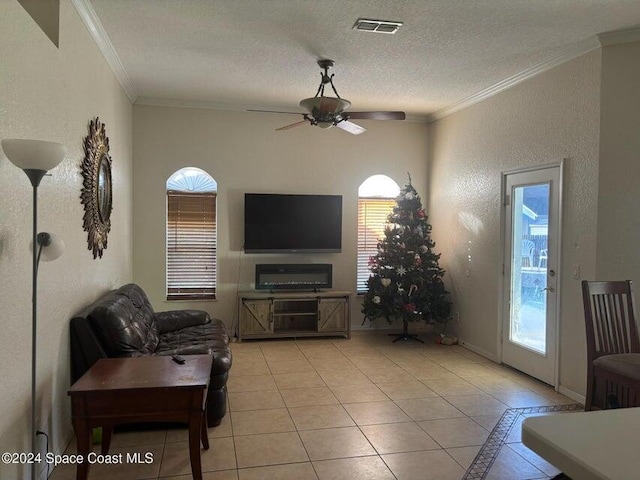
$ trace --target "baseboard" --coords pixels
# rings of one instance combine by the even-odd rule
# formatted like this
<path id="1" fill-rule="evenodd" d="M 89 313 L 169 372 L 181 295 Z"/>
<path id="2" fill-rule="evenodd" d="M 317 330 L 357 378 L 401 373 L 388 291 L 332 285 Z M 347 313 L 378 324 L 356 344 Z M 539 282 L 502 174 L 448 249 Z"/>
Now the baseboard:
<path id="1" fill-rule="evenodd" d="M 471 351 L 472 352 L 482 356 L 496 363 L 501 363 L 501 361 L 497 355 L 488 352 L 480 348 L 461 339 L 459 339 L 459 344 L 463 347 Z"/>
<path id="2" fill-rule="evenodd" d="M 560 385 L 558 389 L 558 392 L 563 395 L 583 405 L 584 405 L 586 400 L 584 396 L 562 385 Z"/>

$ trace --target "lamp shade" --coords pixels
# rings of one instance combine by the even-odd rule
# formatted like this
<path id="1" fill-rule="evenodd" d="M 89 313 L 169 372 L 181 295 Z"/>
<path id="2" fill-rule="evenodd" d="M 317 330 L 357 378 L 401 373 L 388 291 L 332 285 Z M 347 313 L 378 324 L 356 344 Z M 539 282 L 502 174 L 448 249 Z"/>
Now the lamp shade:
<path id="1" fill-rule="evenodd" d="M 38 140 L 18 139 L 5 139 L 1 141 L 2 149 L 9 160 L 18 167 L 24 170 L 28 169 L 46 171 L 53 169 L 63 160 L 66 153 L 66 147 L 59 143 Z"/>
<path id="2" fill-rule="evenodd" d="M 42 247 L 42 251 L 40 253 L 39 260 L 47 262 L 55 260 L 63 254 L 65 249 L 65 244 L 62 238 L 54 234 L 47 232 L 40 232 L 37 237 L 37 244 Z"/>

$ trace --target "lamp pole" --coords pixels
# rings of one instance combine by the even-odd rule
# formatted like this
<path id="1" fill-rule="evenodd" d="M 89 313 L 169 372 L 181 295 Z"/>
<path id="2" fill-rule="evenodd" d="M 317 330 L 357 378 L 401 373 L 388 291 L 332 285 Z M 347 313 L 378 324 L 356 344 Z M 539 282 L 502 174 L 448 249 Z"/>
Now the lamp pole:
<path id="1" fill-rule="evenodd" d="M 37 280 L 38 264 L 37 219 L 37 197 L 38 187 L 42 178 L 46 174 L 46 170 L 24 169 L 25 174 L 27 175 L 33 187 L 33 212 L 32 261 L 32 350 L 31 361 L 32 365 L 31 388 L 31 453 L 35 455 L 36 449 L 36 379 L 37 325 Z M 36 480 L 36 461 L 31 463 L 31 476 L 32 480 Z"/>

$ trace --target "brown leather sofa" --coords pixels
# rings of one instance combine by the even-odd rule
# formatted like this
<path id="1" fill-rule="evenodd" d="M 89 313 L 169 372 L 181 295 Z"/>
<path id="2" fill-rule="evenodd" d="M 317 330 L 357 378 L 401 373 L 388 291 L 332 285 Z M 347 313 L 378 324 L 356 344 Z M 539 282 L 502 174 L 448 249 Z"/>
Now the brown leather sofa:
<path id="1" fill-rule="evenodd" d="M 213 354 L 214 358 L 207 400 L 208 426 L 218 426 L 226 413 L 226 384 L 232 363 L 232 357 L 224 324 L 220 319 L 211 319 L 208 313 L 200 310 L 182 310 L 162 312 L 154 312 L 144 291 L 137 284 L 128 284 L 106 294 L 72 318 L 70 330 L 72 383 L 76 382 L 99 358 L 153 355 L 168 355 Z"/>

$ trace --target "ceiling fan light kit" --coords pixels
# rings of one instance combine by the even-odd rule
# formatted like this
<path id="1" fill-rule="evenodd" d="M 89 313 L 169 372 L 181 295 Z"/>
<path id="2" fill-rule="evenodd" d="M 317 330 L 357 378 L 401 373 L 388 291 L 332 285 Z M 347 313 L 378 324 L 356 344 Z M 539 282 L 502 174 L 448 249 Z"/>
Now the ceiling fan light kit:
<path id="1" fill-rule="evenodd" d="M 328 59 L 321 59 L 316 61 L 322 70 L 320 84 L 314 97 L 304 99 L 298 104 L 308 112 L 301 114 L 304 120 L 278 128 L 277 131 L 287 130 L 307 123 L 325 129 L 337 126 L 341 129 L 355 135 L 363 133 L 366 129 L 349 121 L 351 118 L 381 120 L 405 120 L 405 112 L 396 111 L 360 112 L 347 112 L 352 103 L 340 97 L 333 83 L 333 74 L 329 75 L 328 70 L 335 65 L 335 61 Z M 324 96 L 326 85 L 330 85 L 335 96 Z M 295 114 L 294 112 L 282 112 L 258 110 L 249 110 L 257 112 Z"/>
<path id="2" fill-rule="evenodd" d="M 316 111 L 326 114 L 337 114 L 347 109 L 351 106 L 350 102 L 341 98 L 327 97 L 312 97 L 300 101 L 299 105 L 307 110 L 309 114 L 313 114 Z"/>

